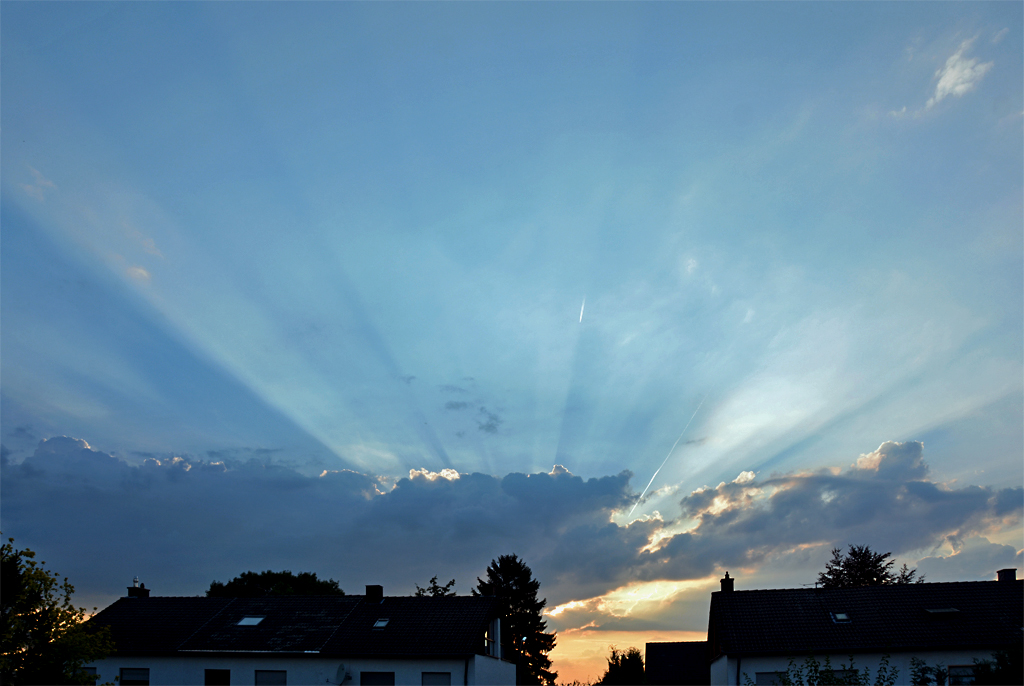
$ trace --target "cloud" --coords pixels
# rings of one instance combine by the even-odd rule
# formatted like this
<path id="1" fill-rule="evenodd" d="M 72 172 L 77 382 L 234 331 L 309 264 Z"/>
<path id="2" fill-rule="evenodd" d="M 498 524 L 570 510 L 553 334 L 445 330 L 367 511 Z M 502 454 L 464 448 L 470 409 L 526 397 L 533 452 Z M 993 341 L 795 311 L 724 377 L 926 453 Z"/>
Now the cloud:
<path id="1" fill-rule="evenodd" d="M 133 266 L 126 269 L 126 274 L 134 280 L 142 282 L 149 282 L 151 278 L 150 273 L 145 269 L 139 266 Z"/>
<path id="2" fill-rule="evenodd" d="M 56 185 L 35 168 L 29 167 L 29 171 L 33 177 L 33 183 L 22 183 L 18 185 L 22 190 L 32 197 L 41 202 L 45 200 L 46 191 L 52 189 L 56 189 Z"/>
<path id="3" fill-rule="evenodd" d="M 470 403 L 466 402 L 456 401 L 450 401 L 445 404 L 445 410 L 460 410 L 469 407 Z"/>
<path id="4" fill-rule="evenodd" d="M 1019 525 L 1024 507 L 1024 488 L 948 487 L 931 480 L 921 443 L 885 443 L 847 468 L 759 477 L 746 470 L 731 482 L 694 490 L 680 499 L 680 518 L 645 517 L 626 524 L 616 523 L 636 498 L 629 472 L 583 480 L 557 464 L 548 473 L 493 475 L 413 468 L 407 478 L 393 479 L 341 469 L 310 477 L 254 452 L 219 452 L 206 459 L 170 454 L 148 457 L 136 466 L 69 436 L 46 439 L 21 464 L 4 464 L 3 532 L 36 549 L 82 591 L 104 603 L 137 573 L 159 594 L 200 594 L 213 579 L 225 580 L 249 569 L 309 570 L 339 580 L 343 588 L 357 591 L 366 583 L 384 583 L 393 594 L 408 593 L 434 575 L 456 579 L 459 593 L 467 593 L 494 556 L 515 552 L 531 565 L 552 607 L 575 600 L 588 603 L 563 612 L 561 627 L 571 617 L 606 629 L 640 621 L 674 623 L 666 604 L 706 602 L 706 591 L 681 591 L 728 568 L 750 580 L 767 568 L 790 569 L 787 584 L 811 582 L 832 547 L 856 543 L 899 554 L 958 543 L 958 561 L 928 561 L 926 567 L 980 575 L 992 564 L 1008 565 L 1012 552 L 978 538 Z M 622 611 L 632 594 L 645 595 L 648 610 Z"/>
<path id="5" fill-rule="evenodd" d="M 1007 568 L 1024 568 L 1024 551 L 1016 550 L 1011 546 L 993 543 L 983 536 L 971 536 L 961 541 L 956 541 L 953 554 L 946 556 L 927 556 L 916 563 L 918 572 L 925 575 L 927 581 L 935 582 L 982 579 L 992 579 L 996 570 Z"/>
<path id="6" fill-rule="evenodd" d="M 489 411 L 484 407 L 480 407 L 479 412 L 484 415 L 484 421 L 477 421 L 479 430 L 484 432 L 493 434 L 497 433 L 499 425 L 504 421 L 497 415 Z"/>
<path id="7" fill-rule="evenodd" d="M 936 85 L 935 94 L 926 102 L 926 109 L 930 109 L 949 95 L 960 97 L 974 89 L 977 84 L 992 67 L 995 62 L 979 63 L 977 58 L 966 58 L 965 53 L 969 50 L 974 40 L 973 38 L 963 42 L 955 53 L 948 58 L 944 66 L 935 72 Z"/>
<path id="8" fill-rule="evenodd" d="M 994 34 L 991 40 L 991 44 L 997 44 L 1001 42 L 1009 32 L 1009 27 L 1002 29 Z"/>

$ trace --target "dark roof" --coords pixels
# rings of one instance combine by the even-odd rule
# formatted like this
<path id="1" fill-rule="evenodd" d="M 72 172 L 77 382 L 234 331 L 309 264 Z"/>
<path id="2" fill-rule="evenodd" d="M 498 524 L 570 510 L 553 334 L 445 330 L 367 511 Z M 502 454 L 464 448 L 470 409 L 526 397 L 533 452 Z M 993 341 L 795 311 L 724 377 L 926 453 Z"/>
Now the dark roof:
<path id="1" fill-rule="evenodd" d="M 793 656 L 799 654 L 874 650 L 888 652 L 929 649 L 994 649 L 1020 644 L 1024 627 L 1024 581 L 964 582 L 893 585 L 843 589 L 791 589 L 712 592 L 709 626 L 712 659 L 722 654 L 783 654 Z M 835 613 L 846 614 L 846 621 Z"/>
<path id="2" fill-rule="evenodd" d="M 646 644 L 645 659 L 645 679 L 648 684 L 657 685 L 677 685 L 682 686 L 705 685 L 710 684 L 710 663 L 708 653 L 708 645 L 706 641 L 693 641 L 691 642 L 650 642 Z"/>
<path id="3" fill-rule="evenodd" d="M 261 598 L 152 597 L 148 598 L 121 598 L 91 619 L 89 625 L 110 626 L 117 654 L 178 654 L 194 652 L 234 653 L 241 652 L 313 653 L 335 656 L 411 656 L 470 655 L 484 652 L 484 633 L 491 619 L 498 615 L 500 605 L 494 597 L 388 597 L 370 600 L 364 596 L 278 596 Z M 244 617 L 263 617 L 257 625 L 238 625 Z M 387 618 L 387 626 L 375 629 L 374 624 Z"/>

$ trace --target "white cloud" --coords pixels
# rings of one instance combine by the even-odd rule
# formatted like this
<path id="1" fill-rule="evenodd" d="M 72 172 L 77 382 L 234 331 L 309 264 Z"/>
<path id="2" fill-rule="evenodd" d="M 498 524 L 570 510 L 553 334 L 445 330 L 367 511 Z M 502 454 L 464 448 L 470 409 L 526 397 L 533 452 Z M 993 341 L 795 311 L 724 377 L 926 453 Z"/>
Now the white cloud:
<path id="1" fill-rule="evenodd" d="M 1001 42 L 1004 37 L 1008 34 L 1010 28 L 1004 28 L 999 31 L 995 33 L 991 40 L 992 44 L 997 44 Z"/>
<path id="2" fill-rule="evenodd" d="M 930 109 L 949 95 L 960 97 L 974 89 L 976 85 L 992 67 L 995 62 L 979 63 L 977 58 L 966 58 L 965 53 L 969 50 L 974 39 L 970 39 L 963 42 L 955 53 L 948 58 L 944 66 L 936 72 L 935 77 L 937 81 L 935 93 L 926 103 L 926 109 Z"/>
<path id="3" fill-rule="evenodd" d="M 45 200 L 45 191 L 48 189 L 56 189 L 55 183 L 46 178 L 43 174 L 34 168 L 30 167 L 28 168 L 34 179 L 34 183 L 26 183 L 18 184 L 20 188 L 32 197 L 41 202 Z"/>
<path id="4" fill-rule="evenodd" d="M 137 266 L 127 267 L 126 273 L 129 277 L 137 281 L 144 282 L 149 282 L 151 277 L 150 273 L 144 268 Z"/>

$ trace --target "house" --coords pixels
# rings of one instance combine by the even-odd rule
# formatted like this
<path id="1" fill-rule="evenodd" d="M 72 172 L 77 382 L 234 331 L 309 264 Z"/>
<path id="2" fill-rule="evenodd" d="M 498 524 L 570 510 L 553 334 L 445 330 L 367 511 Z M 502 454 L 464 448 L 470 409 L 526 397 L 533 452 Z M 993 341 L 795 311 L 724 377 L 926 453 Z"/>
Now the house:
<path id="1" fill-rule="evenodd" d="M 1015 579 L 1016 569 L 999 570 L 997 581 L 890 585 L 840 589 L 810 588 L 736 591 L 728 574 L 721 581 L 721 591 L 712 593 L 708 630 L 708 654 L 711 684 L 745 684 L 748 677 L 754 684 L 772 684 L 794 659 L 799 667 L 809 655 L 822 662 L 827 656 L 836 672 L 853 657 L 856 669 L 869 668 L 872 683 L 884 656 L 900 672 L 896 683 L 910 683 L 911 659 L 923 660 L 930 666 L 941 665 L 950 684 L 971 683 L 974 660 L 991 659 L 993 651 L 1020 647 L 1024 638 L 1024 581 Z"/>
<path id="2" fill-rule="evenodd" d="M 385 597 L 381 586 L 370 585 L 363 596 L 281 596 L 254 598 L 149 597 L 149 589 L 133 586 L 128 594 L 93 617 L 89 624 L 110 627 L 115 643 L 115 654 L 91 664 L 101 684 L 118 678 L 120 684 L 331 684 L 352 686 L 375 684 L 515 684 L 515 665 L 501 658 L 501 620 L 499 599 L 487 597 Z"/>

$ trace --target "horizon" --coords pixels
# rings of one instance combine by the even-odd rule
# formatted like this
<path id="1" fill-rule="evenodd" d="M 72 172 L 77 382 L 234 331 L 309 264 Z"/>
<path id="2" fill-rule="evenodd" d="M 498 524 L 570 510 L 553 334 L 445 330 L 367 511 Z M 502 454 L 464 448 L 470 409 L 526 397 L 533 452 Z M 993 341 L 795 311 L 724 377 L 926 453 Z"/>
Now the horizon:
<path id="1" fill-rule="evenodd" d="M 161 4 L 0 3 L 0 79 L 4 83 L 0 168 L 0 446 L 3 532 L 72 582 L 80 605 L 109 604 L 136 575 L 160 594 L 204 593 L 210 582 L 265 569 L 315 572 L 340 584 L 414 590 L 435 575 L 465 594 L 496 556 L 516 552 L 532 569 L 558 642 L 551 656 L 560 683 L 599 678 L 609 650 L 659 640 L 704 640 L 709 596 L 726 570 L 750 589 L 813 584 L 834 546 L 869 545 L 935 580 L 979 580 L 1024 562 L 1024 10 L 1020 3 Z"/>

